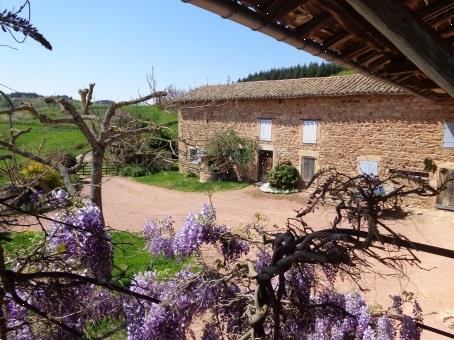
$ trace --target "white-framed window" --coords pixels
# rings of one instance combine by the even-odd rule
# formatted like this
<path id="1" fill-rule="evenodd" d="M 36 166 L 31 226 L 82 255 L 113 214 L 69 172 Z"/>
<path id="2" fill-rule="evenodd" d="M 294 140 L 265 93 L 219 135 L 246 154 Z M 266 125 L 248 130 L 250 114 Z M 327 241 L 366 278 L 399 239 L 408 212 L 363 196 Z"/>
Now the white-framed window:
<path id="1" fill-rule="evenodd" d="M 303 123 L 303 143 L 310 144 L 316 144 L 317 142 L 317 121 L 315 120 L 304 120 Z"/>
<path id="2" fill-rule="evenodd" d="M 448 148 L 454 148 L 454 121 L 447 121 L 445 122 L 444 123 L 444 140 L 443 147 Z"/>
<path id="3" fill-rule="evenodd" d="M 188 162 L 194 164 L 199 164 L 201 163 L 201 159 L 203 154 L 202 150 L 196 149 L 198 148 L 189 148 L 188 151 Z"/>
<path id="4" fill-rule="evenodd" d="M 260 140 L 265 141 L 271 141 L 272 139 L 272 120 L 270 119 L 260 119 Z"/>
<path id="5" fill-rule="evenodd" d="M 377 161 L 367 160 L 360 160 L 359 162 L 359 166 L 360 174 L 363 175 L 363 174 L 372 175 L 378 176 L 378 163 Z"/>

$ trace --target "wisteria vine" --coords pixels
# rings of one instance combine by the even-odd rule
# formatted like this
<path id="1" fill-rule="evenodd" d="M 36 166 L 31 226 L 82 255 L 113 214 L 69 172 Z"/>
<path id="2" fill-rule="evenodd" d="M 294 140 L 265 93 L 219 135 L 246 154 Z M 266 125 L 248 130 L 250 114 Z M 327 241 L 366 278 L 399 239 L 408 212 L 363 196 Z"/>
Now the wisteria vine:
<path id="1" fill-rule="evenodd" d="M 190 214 L 179 229 L 175 227 L 175 221 L 170 217 L 151 220 L 145 224 L 143 234 L 148 252 L 152 255 L 180 261 L 192 256 L 195 264 L 182 270 L 171 279 L 165 280 L 153 271 L 137 273 L 131 282 L 130 291 L 160 302 L 145 301 L 131 295 L 116 293 L 106 288 L 84 282 L 47 279 L 31 286 L 16 287 L 17 296 L 4 295 L 4 313 L 10 333 L 15 339 L 54 338 L 76 339 L 83 334 L 88 323 L 100 323 L 107 315 L 124 321 L 129 340 L 156 339 L 186 339 L 191 336 L 207 340 L 230 339 L 248 339 L 251 331 L 260 323 L 254 334 L 260 338 L 271 338 L 278 332 L 280 339 L 336 340 L 347 339 L 370 340 L 419 340 L 422 333 L 418 325 L 423 322 L 421 307 L 411 294 L 391 297 L 391 306 L 387 309 L 367 305 L 365 300 L 356 292 L 341 294 L 335 291 L 335 282 L 340 274 L 335 264 L 321 264 L 298 261 L 290 263 L 281 275 L 274 275 L 267 290 L 256 290 L 258 277 L 269 272 L 276 260 L 276 242 L 257 241 L 263 236 L 256 226 L 243 235 L 237 235 L 227 226 L 216 222 L 215 210 L 211 204 L 205 204 L 199 214 Z M 99 209 L 90 202 L 76 207 L 66 209 L 51 226 L 47 238 L 46 254 L 55 260 L 40 270 L 61 269 L 91 277 L 108 285 L 113 267 L 113 247 L 111 238 L 102 222 Z M 216 265 L 205 263 L 201 249 L 206 246 L 214 247 L 223 261 L 214 261 Z M 324 246 L 333 258 L 340 255 L 335 245 L 327 243 Z M 69 197 L 59 191 L 54 197 L 63 203 Z M 258 304 L 258 301 L 271 301 L 271 306 Z M 259 296 L 273 291 L 273 297 Z M 278 314 L 270 312 L 270 307 L 278 310 Z M 251 236 L 254 229 L 259 237 Z M 39 319 L 39 313 L 48 318 Z M 410 307 L 413 312 L 404 314 Z M 41 333 L 46 324 L 46 334 Z M 58 322 L 66 326 L 58 328 Z"/>

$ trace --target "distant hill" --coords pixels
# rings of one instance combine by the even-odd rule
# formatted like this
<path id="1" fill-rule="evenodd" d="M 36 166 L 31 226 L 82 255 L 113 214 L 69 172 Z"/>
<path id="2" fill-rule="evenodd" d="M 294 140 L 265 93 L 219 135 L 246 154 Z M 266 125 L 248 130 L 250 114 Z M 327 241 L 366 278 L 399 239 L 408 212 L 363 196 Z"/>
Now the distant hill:
<path id="1" fill-rule="evenodd" d="M 27 99 L 31 99 L 44 98 L 45 96 L 36 93 L 30 92 L 14 92 L 7 94 L 8 95 L 10 99 L 20 99 L 22 100 Z M 66 95 L 53 95 L 53 97 L 66 98 L 70 100 L 75 100 L 71 97 Z"/>
<path id="2" fill-rule="evenodd" d="M 312 62 L 312 63 L 301 65 L 297 65 L 292 67 L 274 68 L 269 70 L 256 72 L 238 80 L 238 82 L 269 80 L 292 79 L 304 78 L 309 77 L 325 77 L 339 74 L 339 73 L 347 70 L 335 64 L 331 63 L 320 63 Z"/>
<path id="3" fill-rule="evenodd" d="M 14 99 L 31 98 L 36 98 L 43 97 L 40 95 L 35 93 L 21 92 L 13 92 L 7 95 L 11 98 L 9 99 Z"/>
<path id="4" fill-rule="evenodd" d="M 114 101 L 108 100 L 97 100 L 99 101 L 95 101 L 92 103 L 99 105 L 105 105 L 107 106 L 115 103 Z"/>

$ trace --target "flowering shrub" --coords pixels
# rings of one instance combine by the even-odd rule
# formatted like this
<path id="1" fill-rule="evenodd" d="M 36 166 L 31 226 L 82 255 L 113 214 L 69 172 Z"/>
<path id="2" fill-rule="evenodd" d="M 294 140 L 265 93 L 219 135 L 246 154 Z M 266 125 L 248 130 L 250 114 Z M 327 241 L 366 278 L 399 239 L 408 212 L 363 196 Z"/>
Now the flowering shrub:
<path id="1" fill-rule="evenodd" d="M 98 323 L 107 315 L 126 321 L 128 340 L 157 339 L 186 339 L 191 336 L 193 321 L 208 320 L 203 325 L 200 336 L 203 340 L 236 339 L 251 331 L 251 324 L 256 316 L 250 311 L 259 310 L 260 299 L 265 299 L 252 288 L 260 276 L 268 275 L 274 263 L 275 250 L 279 242 L 263 242 L 257 252 L 251 252 L 254 240 L 251 227 L 245 239 L 231 232 L 227 226 L 217 224 L 215 211 L 211 205 L 204 205 L 200 214 L 190 214 L 177 232 L 174 228 L 174 220 L 170 217 L 147 222 L 144 227 L 145 248 L 152 254 L 180 259 L 186 256 L 196 256 L 200 264 L 200 271 L 194 272 L 187 268 L 182 270 L 174 277 L 165 281 L 152 271 L 137 273 L 132 280 L 129 294 L 119 294 L 89 283 L 48 279 L 32 286 L 16 289 L 22 303 L 18 303 L 11 295 L 5 294 L 5 311 L 7 326 L 11 328 L 11 337 L 19 339 L 73 339 L 84 332 L 87 322 Z M 276 335 L 283 339 L 336 340 L 347 339 L 370 340 L 389 340 L 398 338 L 402 340 L 418 340 L 422 334 L 416 323 L 422 323 L 421 308 L 411 293 L 391 297 L 392 305 L 387 310 L 380 307 L 370 308 L 358 293 L 340 294 L 333 289 L 339 272 L 333 264 L 320 264 L 296 262 L 287 266 L 284 271 L 273 275 L 269 285 L 277 301 L 286 301 L 278 307 L 281 321 L 276 329 L 276 312 L 262 312 L 263 334 L 255 332 L 254 337 L 270 338 Z M 112 242 L 102 223 L 99 208 L 89 203 L 75 209 L 69 209 L 52 225 L 48 238 L 48 255 L 54 260 L 44 270 L 52 269 L 94 277 L 109 287 L 112 267 Z M 211 267 L 203 261 L 200 252 L 201 245 L 215 246 L 224 260 Z M 30 304 L 49 317 L 44 327 L 32 320 L 37 316 L 25 307 L 24 303 Z M 342 255 L 336 244 L 324 244 L 333 259 Z M 404 315 L 405 304 L 414 306 L 412 315 Z M 155 300 L 155 302 L 141 299 L 132 294 L 138 294 Z M 67 199 L 65 193 L 55 192 L 56 198 Z M 56 327 L 59 322 L 66 327 Z"/>
<path id="2" fill-rule="evenodd" d="M 232 261 L 249 252 L 249 246 L 247 242 L 238 238 L 229 231 L 227 226 L 216 224 L 215 211 L 211 205 L 205 204 L 199 214 L 189 214 L 182 227 L 176 233 L 173 226 L 174 222 L 171 217 L 167 217 L 161 220 L 152 220 L 146 223 L 144 227 L 144 239 L 146 240 L 148 249 L 152 255 L 163 255 L 167 257 L 185 257 L 190 256 L 198 252 L 202 244 L 206 244 L 219 245 L 222 253 L 226 261 Z"/>
<path id="3" fill-rule="evenodd" d="M 84 281 L 57 278 L 54 274 L 73 274 L 77 277 L 93 277 L 102 282 L 110 281 L 112 266 L 112 245 L 110 237 L 101 221 L 100 209 L 89 202 L 78 209 L 72 208 L 61 214 L 50 227 L 45 245 L 43 257 L 49 260 L 39 265 L 43 268 L 36 267 L 34 256 L 27 258 L 26 262 L 17 263 L 17 267 L 26 273 L 43 273 L 43 280 L 34 280 L 32 285 L 27 285 L 25 281 L 16 287 L 13 296 L 9 293 L 5 295 L 5 301 L 7 308 L 7 324 L 12 327 L 11 338 L 18 339 L 74 339 L 79 338 L 78 334 L 83 334 L 87 321 L 94 322 L 100 322 L 107 314 L 121 319 L 123 313 L 121 296 L 109 290 Z M 69 197 L 65 191 L 55 191 L 52 198 L 62 203 L 67 201 Z M 38 318 L 46 314 L 46 318 Z"/>
<path id="4" fill-rule="evenodd" d="M 152 271 L 136 275 L 133 281 L 132 290 L 150 295 L 161 300 L 160 305 L 142 303 L 129 301 L 125 306 L 128 322 L 128 338 L 132 340 L 148 338 L 158 339 L 186 339 L 191 330 L 191 323 L 195 318 L 199 319 L 208 313 L 213 321 L 204 324 L 202 339 L 209 340 L 239 337 L 248 331 L 249 320 L 247 311 L 253 303 L 252 295 L 244 273 L 240 271 L 230 271 L 231 265 L 239 265 L 238 259 L 243 255 L 249 255 L 250 248 L 247 242 L 230 232 L 227 226 L 216 224 L 215 211 L 211 205 L 205 205 L 200 213 L 189 215 L 180 229 L 175 233 L 173 220 L 169 217 L 148 222 L 144 228 L 144 236 L 147 241 L 147 249 L 153 254 L 180 257 L 196 255 L 202 244 L 216 245 L 226 261 L 220 271 L 204 265 L 202 273 L 195 274 L 183 269 L 173 280 L 161 282 Z M 298 339 L 302 338 L 314 340 L 344 339 L 381 340 L 395 339 L 397 333 L 402 340 L 419 339 L 420 333 L 414 321 L 422 322 L 420 306 L 411 295 L 393 297 L 391 309 L 372 311 L 358 293 L 340 294 L 333 289 L 338 272 L 335 265 L 327 264 L 320 266 L 309 264 L 299 264 L 290 266 L 282 278 L 275 276 L 271 282 L 274 290 L 280 294 L 287 302 L 282 311 L 286 321 L 280 324 L 280 337 L 284 339 Z M 255 269 L 259 273 L 272 263 L 271 248 L 263 245 L 256 254 Z M 264 325 L 266 338 L 271 337 L 274 331 L 273 315 L 268 312 Z M 412 316 L 404 315 L 402 305 L 412 302 L 414 311 Z M 317 283 L 321 281 L 320 274 L 329 285 L 321 289 Z M 335 256 L 337 250 L 335 246 L 328 244 L 329 253 Z"/>
<path id="5" fill-rule="evenodd" d="M 89 202 L 83 207 L 60 217 L 60 221 L 52 224 L 49 236 L 49 246 L 52 251 L 59 253 L 72 263 L 81 265 L 89 269 L 93 274 L 97 278 L 104 281 L 109 279 L 111 275 L 113 250 L 110 236 L 105 229 L 101 221 L 101 214 L 99 208 Z"/>
<path id="6" fill-rule="evenodd" d="M 63 185 L 60 175 L 53 169 L 48 166 L 42 164 L 34 161 L 30 161 L 23 167 L 21 171 L 21 175 L 28 181 L 32 181 L 32 185 L 37 186 L 47 192 L 55 188 L 59 187 Z"/>

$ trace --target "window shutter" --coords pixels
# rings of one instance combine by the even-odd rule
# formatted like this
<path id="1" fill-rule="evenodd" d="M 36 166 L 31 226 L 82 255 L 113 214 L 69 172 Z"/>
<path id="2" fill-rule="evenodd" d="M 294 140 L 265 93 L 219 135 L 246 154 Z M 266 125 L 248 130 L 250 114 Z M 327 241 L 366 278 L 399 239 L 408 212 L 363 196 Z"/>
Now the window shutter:
<path id="1" fill-rule="evenodd" d="M 305 120 L 303 123 L 303 143 L 315 144 L 317 140 L 317 121 L 309 120 Z"/>
<path id="2" fill-rule="evenodd" d="M 445 122 L 444 127 L 444 145 L 442 146 L 449 148 L 454 147 L 454 122 Z"/>
<path id="3" fill-rule="evenodd" d="M 374 161 L 366 161 L 364 160 L 359 162 L 360 172 L 362 174 L 373 175 L 378 176 L 378 162 Z"/>
<path id="4" fill-rule="evenodd" d="M 260 120 L 260 139 L 266 141 L 271 141 L 272 131 L 272 120 L 270 119 L 264 119 Z"/>
<path id="5" fill-rule="evenodd" d="M 307 183 L 311 181 L 315 173 L 315 158 L 309 157 L 302 157 L 302 171 L 301 169 L 302 178 L 303 182 Z"/>

